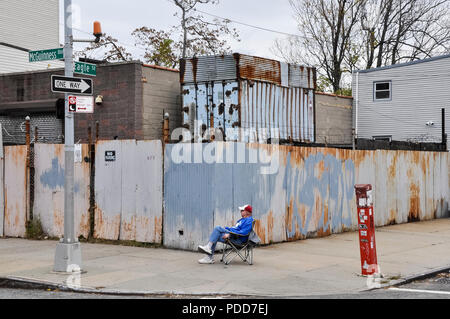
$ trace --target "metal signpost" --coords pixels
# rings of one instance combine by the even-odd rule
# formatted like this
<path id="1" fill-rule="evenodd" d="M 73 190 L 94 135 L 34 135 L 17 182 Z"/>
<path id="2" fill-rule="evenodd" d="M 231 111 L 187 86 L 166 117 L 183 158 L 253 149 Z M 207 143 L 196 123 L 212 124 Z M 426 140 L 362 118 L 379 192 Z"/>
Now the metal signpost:
<path id="1" fill-rule="evenodd" d="M 64 238 L 58 243 L 56 248 L 54 268 L 55 272 L 67 272 L 80 271 L 82 267 L 81 246 L 76 238 L 74 230 L 74 152 L 74 114 L 69 111 L 69 94 L 65 93 L 65 177 L 64 200 Z M 64 0 L 65 43 L 64 51 L 65 65 L 65 76 L 69 78 L 73 78 L 73 72 L 74 68 L 73 61 L 73 43 L 72 20 L 70 12 L 70 8 L 72 4 L 72 0 Z"/>
<path id="2" fill-rule="evenodd" d="M 74 175 L 75 153 L 74 128 L 74 113 L 69 111 L 69 93 L 80 94 L 93 94 L 93 89 L 92 80 L 73 78 L 75 68 L 73 58 L 73 42 L 98 42 L 101 36 L 101 27 L 99 22 L 94 22 L 94 33 L 96 40 L 73 40 L 71 8 L 72 6 L 72 0 L 64 0 L 64 14 L 65 36 L 64 56 L 65 64 L 65 77 L 52 76 L 52 89 L 55 92 L 65 92 L 65 177 L 64 200 L 64 237 L 57 245 L 55 255 L 54 272 L 70 273 L 81 271 L 82 267 L 81 245 L 75 235 L 74 214 Z"/>

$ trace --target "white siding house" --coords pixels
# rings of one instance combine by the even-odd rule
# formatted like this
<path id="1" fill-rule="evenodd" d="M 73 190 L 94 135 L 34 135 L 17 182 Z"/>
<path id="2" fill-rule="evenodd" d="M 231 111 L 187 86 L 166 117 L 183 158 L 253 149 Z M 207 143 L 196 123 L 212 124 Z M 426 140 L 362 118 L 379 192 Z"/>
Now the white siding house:
<path id="1" fill-rule="evenodd" d="M 369 70 L 358 71 L 353 74 L 353 93 L 354 101 L 353 114 L 354 118 L 353 125 L 358 138 L 369 139 L 376 138 L 415 142 L 431 142 L 438 143 L 442 142 L 442 107 L 446 113 L 446 130 L 447 136 L 450 120 L 450 55 L 446 55 L 428 59 Z"/>
<path id="2" fill-rule="evenodd" d="M 59 34 L 59 0 L 46 0 L 42 1 L 30 0 L 0 0 L 0 74 L 5 73 L 30 71 L 39 70 L 50 68 L 59 68 L 65 65 L 59 61 L 51 61 L 40 63 L 29 63 L 29 59 L 27 50 L 33 50 L 54 49 L 60 47 Z"/>

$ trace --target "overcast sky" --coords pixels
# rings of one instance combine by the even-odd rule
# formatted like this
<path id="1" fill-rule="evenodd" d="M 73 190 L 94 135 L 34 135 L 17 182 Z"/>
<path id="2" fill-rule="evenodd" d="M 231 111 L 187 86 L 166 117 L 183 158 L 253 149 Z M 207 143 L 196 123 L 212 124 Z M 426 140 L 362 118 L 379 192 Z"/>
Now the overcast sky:
<path id="1" fill-rule="evenodd" d="M 76 29 L 92 32 L 92 23 L 96 20 L 101 21 L 103 32 L 117 38 L 119 42 L 135 54 L 139 55 L 144 50 L 133 47 L 134 42 L 130 34 L 136 28 L 144 26 L 157 29 L 169 30 L 171 26 L 180 23 L 174 15 L 177 11 L 177 7 L 168 0 L 129 0 L 125 1 L 111 0 L 72 0 L 75 6 L 74 23 Z M 219 5 L 199 5 L 197 9 L 219 16 L 248 24 L 292 34 L 297 34 L 296 23 L 292 15 L 292 11 L 288 0 L 221 0 Z M 236 52 L 270 58 L 276 58 L 270 50 L 276 38 L 285 38 L 286 36 L 253 28 L 238 24 L 231 24 L 240 32 L 241 42 L 231 41 L 232 52 Z M 74 35 L 78 38 L 90 37 L 85 33 L 75 31 Z M 61 15 L 63 12 L 63 0 L 61 0 Z M 64 29 L 61 25 L 61 35 Z M 212 20 L 211 16 L 204 16 Z"/>

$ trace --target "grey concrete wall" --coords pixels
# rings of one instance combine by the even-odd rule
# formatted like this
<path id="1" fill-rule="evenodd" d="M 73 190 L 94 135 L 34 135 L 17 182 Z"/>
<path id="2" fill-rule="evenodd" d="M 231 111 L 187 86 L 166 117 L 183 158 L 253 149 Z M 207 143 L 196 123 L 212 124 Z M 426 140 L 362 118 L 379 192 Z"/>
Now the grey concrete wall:
<path id="1" fill-rule="evenodd" d="M 352 145 L 352 108 L 353 98 L 340 96 L 318 92 L 316 92 L 316 131 L 317 137 L 316 139 L 317 143 L 331 144 L 336 145 Z"/>
<path id="2" fill-rule="evenodd" d="M 144 65 L 142 70 L 143 76 L 143 124 L 142 128 L 144 139 L 149 139 L 153 140 L 162 139 L 163 117 L 166 112 L 170 114 L 170 132 L 182 125 L 182 117 L 180 87 L 180 81 L 179 72 L 175 70 L 146 66 Z"/>

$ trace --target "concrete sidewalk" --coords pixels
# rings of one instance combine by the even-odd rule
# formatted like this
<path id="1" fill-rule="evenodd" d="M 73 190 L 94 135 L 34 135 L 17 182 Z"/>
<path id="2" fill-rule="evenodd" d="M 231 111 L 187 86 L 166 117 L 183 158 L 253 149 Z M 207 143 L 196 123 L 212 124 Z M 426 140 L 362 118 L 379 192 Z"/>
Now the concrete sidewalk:
<path id="1" fill-rule="evenodd" d="M 196 261 L 203 256 L 199 253 L 162 249 L 142 248 L 95 244 L 82 244 L 83 268 L 87 272 L 79 276 L 71 276 L 52 273 L 56 241 L 32 241 L 17 239 L 0 239 L 0 277 L 17 279 L 26 281 L 74 287 L 78 291 L 113 293 L 215 295 L 243 295 L 265 297 L 289 297 L 355 293 L 368 289 L 367 279 L 360 276 L 360 260 L 358 233 L 352 232 L 321 238 L 281 244 L 258 248 L 255 252 L 255 265 L 249 266 L 236 259 L 231 265 L 225 266 L 219 262 L 220 257 L 216 255 L 216 265 L 199 265 Z M 384 276 L 383 284 L 387 285 L 440 268 L 450 267 L 450 218 L 433 221 L 391 226 L 377 229 L 376 236 L 379 265 Z"/>

